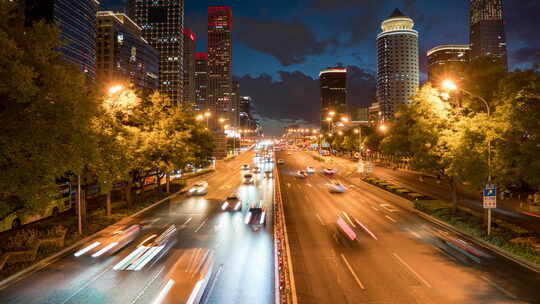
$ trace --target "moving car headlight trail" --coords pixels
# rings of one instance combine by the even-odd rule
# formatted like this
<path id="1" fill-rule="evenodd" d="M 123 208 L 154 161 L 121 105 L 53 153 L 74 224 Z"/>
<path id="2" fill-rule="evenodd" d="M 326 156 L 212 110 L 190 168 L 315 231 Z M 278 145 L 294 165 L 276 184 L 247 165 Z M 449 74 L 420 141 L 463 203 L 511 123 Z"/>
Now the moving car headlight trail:
<path id="1" fill-rule="evenodd" d="M 114 270 L 132 270 L 136 271 L 140 270 L 153 260 L 160 257 L 165 254 L 168 250 L 175 242 L 174 238 L 177 233 L 177 229 L 175 225 L 170 225 L 159 234 L 154 234 L 148 237 L 143 241 L 139 245 L 135 250 L 113 267 Z"/>
<path id="2" fill-rule="evenodd" d="M 137 225 L 133 225 L 128 228 L 124 230 L 116 231 L 109 236 L 101 238 L 93 242 L 87 246 L 81 249 L 74 253 L 74 257 L 81 257 L 87 253 L 92 252 L 94 253 L 90 257 L 97 258 L 105 254 L 111 255 L 122 249 L 133 241 L 139 234 L 141 230 L 141 226 Z"/>

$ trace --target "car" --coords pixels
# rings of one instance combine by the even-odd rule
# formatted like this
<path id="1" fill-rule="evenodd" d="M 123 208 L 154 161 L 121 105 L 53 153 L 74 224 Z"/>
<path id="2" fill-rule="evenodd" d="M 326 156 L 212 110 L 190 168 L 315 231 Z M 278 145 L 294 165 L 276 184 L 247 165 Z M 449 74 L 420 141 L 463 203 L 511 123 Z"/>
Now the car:
<path id="1" fill-rule="evenodd" d="M 266 225 L 266 213 L 267 215 L 266 209 L 262 204 L 262 203 L 257 204 L 259 205 L 252 205 L 249 210 L 249 211 L 246 215 L 245 219 L 245 223 L 255 228 L 256 229 L 261 228 L 261 227 Z"/>
<path id="2" fill-rule="evenodd" d="M 341 233 L 343 235 L 350 240 L 353 241 L 357 240 L 357 235 L 356 233 L 352 227 L 354 227 L 354 223 L 351 222 L 349 217 L 349 223 L 340 216 L 338 216 L 336 222 L 337 227 L 338 229 Z"/>
<path id="3" fill-rule="evenodd" d="M 242 202 L 237 195 L 233 193 L 234 194 L 229 195 L 222 204 L 222 207 L 221 207 L 223 211 L 238 211 L 242 210 Z"/>
<path id="4" fill-rule="evenodd" d="M 343 193 L 348 189 L 341 183 L 335 181 L 328 184 L 330 194 L 331 193 Z"/>
<path id="5" fill-rule="evenodd" d="M 323 171 L 324 174 L 327 175 L 334 175 L 336 172 L 337 171 L 333 168 L 325 168 Z"/>
<path id="6" fill-rule="evenodd" d="M 202 181 L 197 183 L 191 188 L 188 190 L 188 194 L 191 196 L 206 195 L 208 192 L 208 184 L 206 181 Z"/>
<path id="7" fill-rule="evenodd" d="M 253 184 L 254 182 L 254 180 L 253 175 L 248 173 L 249 174 L 244 174 L 243 178 L 242 179 L 242 183 L 245 184 Z"/>
<path id="8" fill-rule="evenodd" d="M 260 173 L 260 168 L 258 167 L 253 167 L 251 171 L 254 175 L 255 174 Z"/>
<path id="9" fill-rule="evenodd" d="M 176 243 L 176 236 L 178 231 L 175 225 L 172 224 L 164 226 L 156 233 L 149 236 L 140 243 L 135 250 L 128 255 L 112 268 L 116 271 L 123 270 L 138 271 L 144 268 L 147 264 L 158 260 L 167 253 L 170 248 Z"/>
<path id="10" fill-rule="evenodd" d="M 107 255 L 107 256 L 112 255 L 122 249 L 133 241 L 137 237 L 141 230 L 141 226 L 137 225 L 133 225 L 126 229 L 114 231 L 112 234 L 96 240 L 74 253 L 74 257 L 80 257 L 88 253 L 92 253 L 91 256 L 92 258 L 96 258 Z"/>
<path id="11" fill-rule="evenodd" d="M 284 160 L 283 159 L 279 159 L 277 163 L 279 165 L 280 165 L 284 164 Z"/>
<path id="12" fill-rule="evenodd" d="M 315 173 L 315 168 L 310 166 L 308 166 L 306 171 L 308 174 L 312 174 Z"/>
<path id="13" fill-rule="evenodd" d="M 241 168 L 243 170 L 249 170 L 250 168 L 251 167 L 247 164 L 243 164 Z"/>
<path id="14" fill-rule="evenodd" d="M 304 171 L 300 170 L 296 172 L 296 177 L 303 179 L 307 177 L 307 173 Z"/>

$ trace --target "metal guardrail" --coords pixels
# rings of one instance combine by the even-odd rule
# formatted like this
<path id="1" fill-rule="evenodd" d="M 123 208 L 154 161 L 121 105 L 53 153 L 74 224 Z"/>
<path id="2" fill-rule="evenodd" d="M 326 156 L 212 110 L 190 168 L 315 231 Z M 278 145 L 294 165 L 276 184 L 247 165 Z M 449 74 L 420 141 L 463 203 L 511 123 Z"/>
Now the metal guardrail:
<path id="1" fill-rule="evenodd" d="M 278 171 L 276 166 L 274 169 L 274 213 L 274 252 L 275 274 L 275 304 L 297 304 L 297 299 L 292 262 L 285 220 Z"/>

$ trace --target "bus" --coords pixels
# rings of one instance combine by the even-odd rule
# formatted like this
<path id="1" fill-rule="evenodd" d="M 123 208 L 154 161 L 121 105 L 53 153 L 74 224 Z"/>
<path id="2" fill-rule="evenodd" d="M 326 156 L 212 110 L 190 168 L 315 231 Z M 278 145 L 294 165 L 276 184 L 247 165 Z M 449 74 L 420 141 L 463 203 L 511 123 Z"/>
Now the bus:
<path id="1" fill-rule="evenodd" d="M 158 295 L 153 302 L 153 304 L 175 303 L 184 303 L 195 304 L 200 303 L 211 278 L 214 264 L 213 253 L 210 249 L 200 248 L 190 248 L 183 251 L 180 257 L 171 268 Z"/>
<path id="2" fill-rule="evenodd" d="M 11 229 L 15 229 L 27 224 L 38 221 L 42 219 L 57 215 L 72 209 L 72 202 L 71 198 L 72 192 L 72 188 L 70 182 L 57 182 L 59 188 L 56 198 L 50 201 L 45 206 L 38 209 L 27 207 L 23 201 L 15 197 L 7 199 L 0 203 L 0 232 L 6 231 Z"/>

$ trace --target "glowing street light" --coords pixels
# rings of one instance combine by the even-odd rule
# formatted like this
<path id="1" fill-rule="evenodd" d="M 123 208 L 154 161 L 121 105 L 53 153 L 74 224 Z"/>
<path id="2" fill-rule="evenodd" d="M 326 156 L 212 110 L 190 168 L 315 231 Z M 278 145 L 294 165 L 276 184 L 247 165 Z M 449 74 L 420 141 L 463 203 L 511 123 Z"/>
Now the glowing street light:
<path id="1" fill-rule="evenodd" d="M 109 94 L 112 95 L 117 93 L 123 90 L 125 88 L 121 85 L 113 85 L 115 86 L 111 86 L 108 90 Z"/>
<path id="2" fill-rule="evenodd" d="M 337 113 L 335 111 L 331 111 L 328 113 L 330 116 L 333 116 Z"/>
<path id="3" fill-rule="evenodd" d="M 341 120 L 343 122 L 347 122 L 350 120 L 346 117 L 342 117 Z"/>
<path id="4" fill-rule="evenodd" d="M 205 119 L 203 118 L 205 117 L 201 114 L 198 115 L 194 118 L 198 121 Z"/>
<path id="5" fill-rule="evenodd" d="M 387 130 L 387 126 L 383 124 L 382 123 L 379 127 L 379 129 L 380 131 L 385 132 Z"/>
<path id="6" fill-rule="evenodd" d="M 327 121 L 329 122 L 333 120 L 332 119 L 331 117 L 327 117 L 326 120 Z"/>
<path id="7" fill-rule="evenodd" d="M 343 135 L 343 132 L 342 131 L 338 131 L 338 135 L 341 135 L 339 136 Z"/>
<path id="8" fill-rule="evenodd" d="M 451 80 L 447 79 L 442 82 L 442 88 L 449 91 L 453 91 L 457 90 L 457 85 Z"/>

